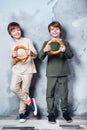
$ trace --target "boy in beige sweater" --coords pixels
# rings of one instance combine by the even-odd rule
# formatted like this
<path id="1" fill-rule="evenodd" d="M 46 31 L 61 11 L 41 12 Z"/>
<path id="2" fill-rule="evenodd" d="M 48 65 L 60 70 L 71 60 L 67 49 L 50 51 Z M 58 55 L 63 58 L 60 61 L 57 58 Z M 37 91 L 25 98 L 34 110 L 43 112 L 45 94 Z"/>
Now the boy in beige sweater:
<path id="1" fill-rule="evenodd" d="M 36 105 L 35 100 L 34 98 L 30 98 L 29 95 L 29 89 L 31 84 L 32 78 L 34 73 L 37 73 L 36 68 L 34 62 L 34 60 L 37 56 L 37 52 L 31 40 L 27 38 L 23 37 L 23 33 L 21 28 L 19 24 L 15 22 L 11 22 L 8 26 L 7 28 L 8 32 L 13 39 L 14 41 L 11 48 L 11 53 L 10 58 L 12 65 L 12 74 L 11 85 L 10 87 L 12 92 L 14 92 L 20 100 L 19 115 L 20 122 L 25 122 L 26 120 L 26 107 L 29 113 L 29 110 L 32 110 L 35 116 L 36 114 L 37 116 L 37 109 Z M 23 48 L 20 48 L 16 50 L 15 48 L 19 47 L 20 46 L 21 46 L 28 49 L 24 50 Z M 22 57 L 25 57 L 23 60 Z"/>

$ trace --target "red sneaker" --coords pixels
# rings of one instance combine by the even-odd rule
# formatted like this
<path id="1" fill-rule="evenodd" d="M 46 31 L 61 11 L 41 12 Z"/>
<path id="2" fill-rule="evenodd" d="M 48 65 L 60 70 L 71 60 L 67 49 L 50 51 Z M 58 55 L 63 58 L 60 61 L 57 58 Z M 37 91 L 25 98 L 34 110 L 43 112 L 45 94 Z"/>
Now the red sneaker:
<path id="1" fill-rule="evenodd" d="M 37 114 L 37 108 L 35 100 L 35 98 L 31 98 L 31 100 L 29 106 L 33 112 L 36 117 Z"/>

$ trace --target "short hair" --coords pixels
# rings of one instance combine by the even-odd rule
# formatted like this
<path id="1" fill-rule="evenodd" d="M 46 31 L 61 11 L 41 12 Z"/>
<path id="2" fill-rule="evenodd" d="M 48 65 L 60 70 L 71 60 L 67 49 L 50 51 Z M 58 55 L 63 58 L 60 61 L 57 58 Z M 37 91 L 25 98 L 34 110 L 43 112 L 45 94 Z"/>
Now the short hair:
<path id="1" fill-rule="evenodd" d="M 48 25 L 48 29 L 50 33 L 50 29 L 51 25 L 53 27 L 57 27 L 61 30 L 59 31 L 62 31 L 62 27 L 60 23 L 58 21 L 54 21 L 52 22 Z"/>
<path id="2" fill-rule="evenodd" d="M 9 24 L 7 28 L 9 34 L 11 35 L 11 31 L 17 27 L 21 30 L 21 34 L 22 32 L 22 30 L 20 25 L 16 22 L 13 22 L 9 23 Z"/>

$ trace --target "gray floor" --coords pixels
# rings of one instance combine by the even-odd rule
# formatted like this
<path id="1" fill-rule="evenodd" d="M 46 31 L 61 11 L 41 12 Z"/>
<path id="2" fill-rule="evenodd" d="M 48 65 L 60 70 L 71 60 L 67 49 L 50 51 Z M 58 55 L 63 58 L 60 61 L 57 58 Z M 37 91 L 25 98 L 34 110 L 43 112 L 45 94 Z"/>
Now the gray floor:
<path id="1" fill-rule="evenodd" d="M 15 117 L 3 117 L 1 118 L 0 116 L 0 130 L 87 130 L 87 117 L 83 117 L 79 116 L 81 117 L 73 117 L 73 122 L 71 123 L 67 123 L 62 117 L 57 119 L 57 120 L 56 124 L 49 124 L 48 119 L 47 121 L 47 117 L 43 117 L 42 119 L 38 119 L 34 117 L 30 118 L 29 117 L 25 123 L 19 123 L 18 119 Z"/>

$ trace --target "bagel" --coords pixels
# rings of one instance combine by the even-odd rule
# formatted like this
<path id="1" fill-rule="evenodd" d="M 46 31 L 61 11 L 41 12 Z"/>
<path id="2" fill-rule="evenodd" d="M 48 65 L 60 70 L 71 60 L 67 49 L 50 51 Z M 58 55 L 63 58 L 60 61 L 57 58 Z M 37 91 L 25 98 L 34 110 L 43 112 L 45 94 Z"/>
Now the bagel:
<path id="1" fill-rule="evenodd" d="M 61 48 L 61 45 L 63 48 L 64 44 L 62 40 L 62 39 L 53 39 L 51 40 L 46 44 L 50 45 L 55 42 L 59 44 Z M 49 53 L 53 55 L 58 54 L 62 53 L 61 52 L 59 49 L 56 51 L 50 51 Z"/>
<path id="2" fill-rule="evenodd" d="M 29 49 L 27 47 L 22 45 L 19 45 L 15 47 L 14 50 L 14 51 L 18 51 L 18 49 L 24 49 L 25 51 Z M 17 56 L 17 59 L 22 60 L 26 60 L 29 56 L 28 54 L 27 56 L 27 52 L 25 56 Z"/>

